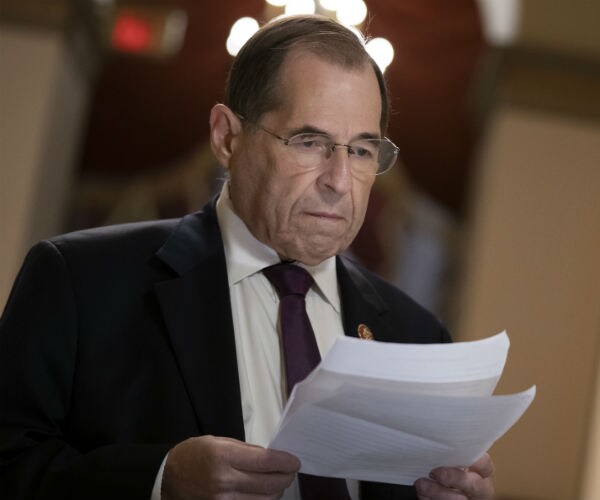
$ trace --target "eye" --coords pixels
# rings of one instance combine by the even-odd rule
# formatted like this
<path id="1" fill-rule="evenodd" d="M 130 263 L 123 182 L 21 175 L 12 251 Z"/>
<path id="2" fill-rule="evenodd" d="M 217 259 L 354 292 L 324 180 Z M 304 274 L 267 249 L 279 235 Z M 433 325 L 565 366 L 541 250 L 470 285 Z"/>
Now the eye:
<path id="1" fill-rule="evenodd" d="M 354 155 L 359 158 L 369 159 L 373 157 L 370 151 L 364 148 L 360 147 L 352 147 L 351 150 L 353 155 Z"/>
<path id="2" fill-rule="evenodd" d="M 370 160 L 378 158 L 379 150 L 379 146 L 378 142 L 374 141 L 361 141 L 350 145 L 350 154 L 351 154 L 360 159 Z"/>
<path id="3" fill-rule="evenodd" d="M 289 138 L 288 144 L 297 150 L 302 152 L 315 153 L 320 153 L 327 148 L 330 141 L 327 137 L 319 135 L 309 134 L 300 134 Z"/>

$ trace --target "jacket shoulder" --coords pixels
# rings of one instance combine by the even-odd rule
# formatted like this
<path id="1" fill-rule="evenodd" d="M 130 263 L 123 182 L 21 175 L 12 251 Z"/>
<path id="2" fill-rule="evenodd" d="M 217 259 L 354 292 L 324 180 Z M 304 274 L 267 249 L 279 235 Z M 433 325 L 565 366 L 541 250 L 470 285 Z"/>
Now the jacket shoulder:
<path id="1" fill-rule="evenodd" d="M 169 219 L 167 220 L 160 220 L 130 223 L 85 229 L 67 233 L 50 238 L 48 241 L 62 251 L 86 251 L 101 250 L 108 247 L 126 247 L 132 246 L 138 248 L 144 244 L 148 245 L 154 242 L 158 245 L 163 244 L 181 219 Z"/>

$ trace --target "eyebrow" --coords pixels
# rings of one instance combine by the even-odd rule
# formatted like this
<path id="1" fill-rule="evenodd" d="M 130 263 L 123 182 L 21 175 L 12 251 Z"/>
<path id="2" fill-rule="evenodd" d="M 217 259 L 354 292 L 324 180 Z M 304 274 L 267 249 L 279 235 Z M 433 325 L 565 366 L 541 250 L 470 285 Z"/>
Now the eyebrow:
<path id="1" fill-rule="evenodd" d="M 317 127 L 310 125 L 304 125 L 294 129 L 289 130 L 289 137 L 301 134 L 309 134 L 320 135 L 325 136 L 331 138 L 331 135 L 327 132 Z M 367 139 L 381 139 L 380 134 L 371 133 L 367 132 L 362 132 L 350 140 L 351 143 L 356 140 Z"/>
<path id="2" fill-rule="evenodd" d="M 316 127 L 309 125 L 304 125 L 294 129 L 289 130 L 289 137 L 296 135 L 303 134 L 311 134 L 327 136 L 329 137 L 329 134 L 325 131 Z"/>

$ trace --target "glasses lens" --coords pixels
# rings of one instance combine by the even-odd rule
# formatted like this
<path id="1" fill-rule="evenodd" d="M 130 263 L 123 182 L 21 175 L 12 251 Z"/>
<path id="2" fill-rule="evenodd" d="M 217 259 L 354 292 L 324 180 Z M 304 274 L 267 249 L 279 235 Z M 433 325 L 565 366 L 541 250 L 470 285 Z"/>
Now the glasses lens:
<path id="1" fill-rule="evenodd" d="M 331 147 L 331 141 L 327 136 L 316 134 L 299 134 L 287 139 L 286 144 L 290 149 L 296 162 L 301 166 L 310 169 L 319 167 L 326 160 L 330 153 Z"/>
<path id="2" fill-rule="evenodd" d="M 298 153 L 312 155 L 320 155 L 327 151 L 328 147 L 331 142 L 326 136 L 311 134 L 300 134 L 291 137 L 288 141 L 288 146 L 292 147 L 293 150 Z"/>
<path id="3" fill-rule="evenodd" d="M 398 154 L 398 148 L 390 141 L 386 138 L 382 139 L 367 139 L 355 142 L 350 145 L 351 153 L 351 157 L 354 161 L 354 168 L 364 173 L 369 173 L 372 175 L 378 175 L 387 171 L 395 164 Z"/>
<path id="4" fill-rule="evenodd" d="M 389 139 L 385 138 L 381 140 L 378 161 L 378 169 L 377 174 L 381 174 L 386 172 L 393 167 L 397 160 L 399 154 L 399 150 Z"/>

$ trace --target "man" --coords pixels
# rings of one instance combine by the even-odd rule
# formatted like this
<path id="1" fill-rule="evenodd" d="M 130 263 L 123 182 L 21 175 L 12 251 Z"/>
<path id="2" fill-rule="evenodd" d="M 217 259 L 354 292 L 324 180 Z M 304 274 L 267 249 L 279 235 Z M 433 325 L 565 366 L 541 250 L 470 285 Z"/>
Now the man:
<path id="1" fill-rule="evenodd" d="M 306 269 L 314 281 L 305 299 L 320 353 L 324 353 L 339 335 L 357 335 L 357 325 L 367 325 L 377 340 L 405 342 L 447 342 L 448 334 L 434 318 L 393 287 L 368 272 L 336 256 L 350 244 L 362 224 L 374 176 L 392 166 L 397 149 L 382 136 L 387 124 L 388 106 L 383 77 L 354 34 L 326 18 L 309 16 L 283 19 L 264 26 L 241 50 L 230 72 L 224 104 L 217 104 L 210 113 L 211 144 L 216 157 L 230 175 L 217 201 L 181 220 L 143 223 L 78 232 L 40 243 L 31 250 L 17 279 L 0 324 L 0 496 L 158 498 L 298 498 L 299 459 L 287 453 L 264 448 L 273 432 L 285 402 L 286 386 L 279 336 L 277 292 L 262 270 L 283 261 Z M 440 468 L 411 486 L 348 482 L 363 499 L 491 499 L 493 465 L 487 454 L 470 468 Z"/>

